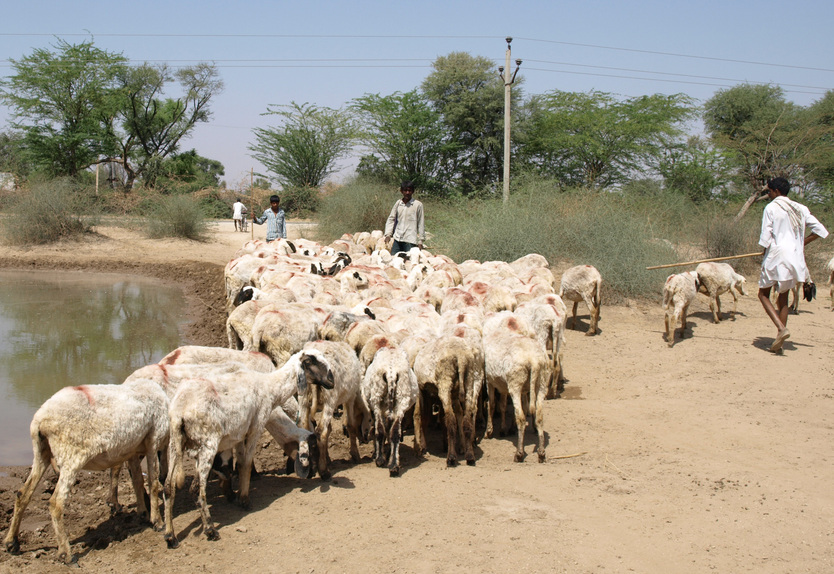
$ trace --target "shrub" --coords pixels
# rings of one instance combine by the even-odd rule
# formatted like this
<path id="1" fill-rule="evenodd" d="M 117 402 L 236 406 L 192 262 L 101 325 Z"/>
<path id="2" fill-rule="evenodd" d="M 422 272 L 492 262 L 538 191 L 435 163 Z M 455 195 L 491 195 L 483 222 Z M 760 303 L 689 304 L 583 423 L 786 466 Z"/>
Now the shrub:
<path id="1" fill-rule="evenodd" d="M 339 237 L 346 232 L 352 233 L 360 231 L 383 230 L 388 216 L 395 201 L 401 197 L 397 187 L 379 183 L 363 178 L 358 178 L 349 182 L 323 199 L 318 212 L 318 223 L 317 236 L 321 242 L 329 242 Z"/>
<path id="2" fill-rule="evenodd" d="M 29 190 L 19 190 L 20 196 L 13 203 L 7 216 L 2 220 L 3 234 L 6 242 L 13 245 L 44 244 L 75 236 L 90 231 L 97 219 L 84 187 L 80 187 L 67 178 L 48 181 L 33 181 Z"/>
<path id="3" fill-rule="evenodd" d="M 187 195 L 176 195 L 161 198 L 153 208 L 146 220 L 146 233 L 150 238 L 172 237 L 199 240 L 204 240 L 207 224 L 198 200 Z"/>

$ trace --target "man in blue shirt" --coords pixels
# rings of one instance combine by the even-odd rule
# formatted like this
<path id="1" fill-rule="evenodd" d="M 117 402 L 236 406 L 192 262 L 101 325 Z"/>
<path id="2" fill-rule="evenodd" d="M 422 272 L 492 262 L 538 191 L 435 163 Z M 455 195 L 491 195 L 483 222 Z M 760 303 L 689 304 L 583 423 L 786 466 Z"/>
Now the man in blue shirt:
<path id="1" fill-rule="evenodd" d="M 270 198 L 270 208 L 264 211 L 261 217 L 256 217 L 253 213 L 253 223 L 260 225 L 266 222 L 268 223 L 266 238 L 267 242 L 287 237 L 285 214 L 283 210 L 279 208 L 280 203 L 280 199 L 278 195 L 272 195 Z"/>

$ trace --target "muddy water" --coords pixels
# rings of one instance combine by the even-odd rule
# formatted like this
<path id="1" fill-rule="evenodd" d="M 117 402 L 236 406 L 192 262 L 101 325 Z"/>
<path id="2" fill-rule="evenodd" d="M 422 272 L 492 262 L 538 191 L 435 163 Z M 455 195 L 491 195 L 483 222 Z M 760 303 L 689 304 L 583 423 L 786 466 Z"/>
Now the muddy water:
<path id="1" fill-rule="evenodd" d="M 180 329 L 184 322 L 184 300 L 180 290 L 151 281 L 117 275 L 62 272 L 0 272 L 0 438 L 0 465 L 32 464 L 32 452 L 29 425 L 37 407 L 63 386 L 86 384 L 119 383 L 136 368 L 156 361 L 181 344 Z"/>

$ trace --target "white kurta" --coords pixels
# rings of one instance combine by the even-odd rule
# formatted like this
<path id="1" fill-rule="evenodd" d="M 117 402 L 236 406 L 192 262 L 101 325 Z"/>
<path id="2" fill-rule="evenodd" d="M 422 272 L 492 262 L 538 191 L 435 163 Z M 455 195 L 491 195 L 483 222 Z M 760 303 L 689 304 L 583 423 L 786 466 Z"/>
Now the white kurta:
<path id="1" fill-rule="evenodd" d="M 766 249 L 758 286 L 764 288 L 776 285 L 781 294 L 799 283 L 803 283 L 810 279 L 804 256 L 804 238 L 806 229 L 822 238 L 828 236 L 828 231 L 810 212 L 805 206 L 781 196 L 768 203 L 764 210 L 759 244 Z M 778 203 L 793 205 L 800 216 L 799 228 L 794 229 L 788 212 Z"/>

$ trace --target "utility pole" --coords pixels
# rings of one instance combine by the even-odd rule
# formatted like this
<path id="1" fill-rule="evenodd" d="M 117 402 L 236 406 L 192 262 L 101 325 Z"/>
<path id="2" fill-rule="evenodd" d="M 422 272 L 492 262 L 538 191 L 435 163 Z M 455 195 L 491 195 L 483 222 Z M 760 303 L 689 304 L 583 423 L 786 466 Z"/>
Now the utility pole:
<path id="1" fill-rule="evenodd" d="M 511 87 L 514 82 L 522 61 L 521 59 L 515 59 L 516 69 L 510 76 L 511 48 L 512 37 L 506 37 L 507 47 L 505 65 L 498 68 L 500 76 L 504 84 L 505 90 L 504 117 L 504 148 L 503 171 L 503 201 L 506 205 L 509 199 L 510 157 L 511 95 Z"/>
<path id="2" fill-rule="evenodd" d="M 254 218 L 254 189 L 253 168 L 250 168 L 250 209 L 251 213 L 249 215 Z M 254 223 L 249 221 L 250 225 L 250 238 L 254 240 Z"/>

